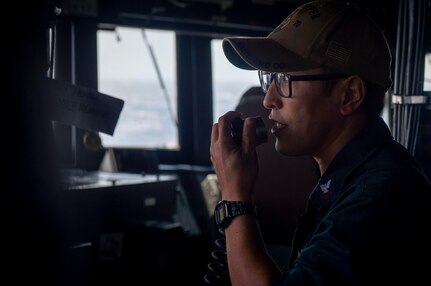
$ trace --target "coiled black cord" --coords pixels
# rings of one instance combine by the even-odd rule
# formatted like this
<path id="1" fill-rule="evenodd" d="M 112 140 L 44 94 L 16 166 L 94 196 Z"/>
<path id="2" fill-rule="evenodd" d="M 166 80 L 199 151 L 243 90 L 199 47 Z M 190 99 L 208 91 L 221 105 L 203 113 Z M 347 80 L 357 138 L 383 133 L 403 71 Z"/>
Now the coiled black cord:
<path id="1" fill-rule="evenodd" d="M 223 230 L 219 230 L 219 233 L 222 234 L 222 237 L 215 240 L 215 248 L 211 254 L 211 257 L 215 260 L 208 264 L 208 268 L 210 271 L 210 273 L 205 275 L 204 278 L 206 285 L 221 286 L 231 286 L 227 263 L 226 242 Z"/>

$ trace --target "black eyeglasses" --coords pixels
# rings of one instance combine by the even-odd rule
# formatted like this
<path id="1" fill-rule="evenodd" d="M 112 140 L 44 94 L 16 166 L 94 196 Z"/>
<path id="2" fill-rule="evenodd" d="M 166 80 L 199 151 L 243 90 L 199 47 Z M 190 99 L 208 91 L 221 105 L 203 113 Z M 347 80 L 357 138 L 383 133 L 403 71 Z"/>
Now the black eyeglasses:
<path id="1" fill-rule="evenodd" d="M 317 81 L 334 79 L 339 78 L 346 77 L 346 74 L 329 74 L 307 75 L 299 75 L 297 76 L 282 72 L 270 72 L 259 70 L 258 72 L 259 78 L 263 92 L 267 93 L 268 90 L 273 80 L 275 81 L 276 88 L 280 96 L 287 98 L 292 97 L 292 81 Z"/>

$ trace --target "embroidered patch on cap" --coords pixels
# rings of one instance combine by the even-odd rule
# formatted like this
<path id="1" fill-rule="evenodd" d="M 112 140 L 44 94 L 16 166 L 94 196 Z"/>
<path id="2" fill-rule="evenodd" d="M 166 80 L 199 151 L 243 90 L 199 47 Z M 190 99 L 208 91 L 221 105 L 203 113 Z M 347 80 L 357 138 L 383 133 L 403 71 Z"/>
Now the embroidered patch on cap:
<path id="1" fill-rule="evenodd" d="M 349 59 L 351 55 L 352 51 L 346 48 L 335 42 L 331 41 L 326 51 L 326 55 L 336 61 L 346 63 Z"/>

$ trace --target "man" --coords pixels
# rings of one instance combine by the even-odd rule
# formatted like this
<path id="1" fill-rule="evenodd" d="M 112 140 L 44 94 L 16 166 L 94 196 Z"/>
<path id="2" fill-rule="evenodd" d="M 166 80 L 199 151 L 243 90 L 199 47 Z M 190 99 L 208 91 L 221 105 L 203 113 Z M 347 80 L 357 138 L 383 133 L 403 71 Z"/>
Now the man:
<path id="1" fill-rule="evenodd" d="M 255 122 L 251 117 L 245 120 L 241 146 L 236 145 L 230 135 L 230 124 L 240 113 L 231 111 L 221 117 L 213 127 L 210 151 L 212 162 L 215 168 L 223 199 L 216 208 L 216 221 L 225 232 L 229 273 L 232 285 L 381 285 L 430 283 L 427 275 L 431 241 L 426 228 L 429 224 L 427 209 L 431 196 L 431 185 L 409 153 L 391 137 L 390 132 L 380 116 L 384 95 L 391 85 L 390 72 L 391 55 L 384 35 L 370 18 L 348 4 L 326 1 L 314 1 L 303 5 L 294 11 L 266 38 L 226 38 L 223 43 L 224 53 L 231 63 L 240 68 L 258 70 L 262 88 L 266 93 L 262 104 L 271 111 L 269 118 L 274 122 L 271 131 L 276 138 L 275 148 L 282 154 L 289 156 L 311 155 L 319 165 L 321 177 L 309 200 L 306 212 L 298 221 L 288 271 L 281 272 L 267 253 L 260 233 L 254 205 L 253 187 L 258 173 L 258 160 L 255 148 Z"/>

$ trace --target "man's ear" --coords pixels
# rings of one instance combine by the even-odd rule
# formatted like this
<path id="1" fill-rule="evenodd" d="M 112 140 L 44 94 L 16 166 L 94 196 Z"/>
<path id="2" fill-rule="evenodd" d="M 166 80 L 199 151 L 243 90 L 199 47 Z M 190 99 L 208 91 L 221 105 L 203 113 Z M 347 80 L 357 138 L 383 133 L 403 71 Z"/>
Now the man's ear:
<path id="1" fill-rule="evenodd" d="M 340 113 L 344 115 L 349 115 L 353 113 L 358 110 L 362 103 L 365 97 L 366 88 L 365 83 L 359 76 L 353 75 L 343 81 L 343 93 L 340 103 Z"/>

